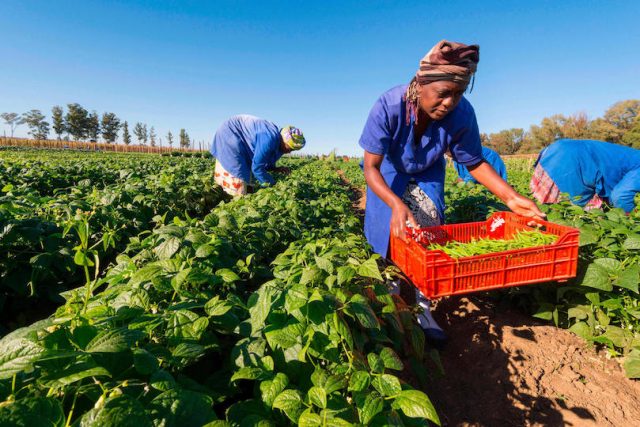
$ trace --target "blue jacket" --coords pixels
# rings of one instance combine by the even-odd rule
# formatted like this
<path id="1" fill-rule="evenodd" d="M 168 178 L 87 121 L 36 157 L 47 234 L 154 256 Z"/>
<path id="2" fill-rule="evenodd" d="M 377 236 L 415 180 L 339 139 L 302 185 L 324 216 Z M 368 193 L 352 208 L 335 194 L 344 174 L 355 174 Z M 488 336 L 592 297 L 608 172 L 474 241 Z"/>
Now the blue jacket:
<path id="1" fill-rule="evenodd" d="M 497 174 L 501 176 L 503 180 L 507 181 L 507 172 L 505 164 L 498 153 L 488 147 L 482 146 L 482 154 L 485 161 L 493 167 Z M 454 166 L 460 178 L 465 182 L 472 182 L 477 184 L 478 182 L 469 172 L 466 166 L 454 161 Z"/>
<path id="2" fill-rule="evenodd" d="M 429 196 L 436 206 L 441 220 L 444 221 L 444 191 L 445 163 L 444 154 L 449 149 L 455 161 L 468 166 L 476 164 L 482 160 L 481 144 L 475 114 L 470 103 L 464 98 L 460 101 L 456 108 L 441 120 L 430 123 L 418 144 L 414 143 L 413 125 L 416 117 L 411 117 L 410 125 L 405 122 L 406 107 L 403 98 L 407 85 L 402 85 L 391 89 L 383 94 L 376 102 L 370 112 L 360 139 L 359 144 L 365 151 L 384 156 L 380 169 L 385 182 L 398 197 L 402 197 L 410 179 L 414 179 L 421 189 Z M 391 209 L 368 188 L 367 195 L 364 226 L 365 235 L 376 253 L 386 257 L 389 245 Z"/>
<path id="3" fill-rule="evenodd" d="M 281 138 L 278 126 L 268 121 L 249 115 L 236 115 L 224 122 L 216 132 L 211 147 L 211 153 L 231 175 L 249 183 L 252 175 L 261 183 L 274 184 L 274 179 L 267 171 L 275 167 L 275 163 L 283 154 L 280 144 Z"/>
<path id="4" fill-rule="evenodd" d="M 576 204 L 583 206 L 596 194 L 601 198 L 607 200 L 615 207 L 623 208 L 627 213 L 635 208 L 634 199 L 635 194 L 640 191 L 640 151 L 626 146 L 598 141 L 590 140 L 577 140 L 563 139 L 555 142 L 541 151 L 536 164 L 540 164 L 562 193 L 568 193 Z"/>

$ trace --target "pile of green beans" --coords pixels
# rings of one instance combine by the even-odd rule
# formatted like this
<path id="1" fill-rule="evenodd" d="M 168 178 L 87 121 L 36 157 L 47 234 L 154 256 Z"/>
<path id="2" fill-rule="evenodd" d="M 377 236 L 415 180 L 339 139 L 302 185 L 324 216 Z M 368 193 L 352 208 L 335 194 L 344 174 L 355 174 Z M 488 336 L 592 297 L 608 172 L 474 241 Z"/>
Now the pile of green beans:
<path id="1" fill-rule="evenodd" d="M 512 239 L 507 240 L 503 239 L 491 239 L 487 238 L 479 239 L 473 239 L 469 242 L 450 241 L 443 245 L 433 243 L 426 248 L 430 250 L 441 250 L 452 258 L 459 258 L 518 249 L 551 244 L 557 240 L 557 236 L 543 233 L 537 230 L 521 231 L 515 234 Z"/>

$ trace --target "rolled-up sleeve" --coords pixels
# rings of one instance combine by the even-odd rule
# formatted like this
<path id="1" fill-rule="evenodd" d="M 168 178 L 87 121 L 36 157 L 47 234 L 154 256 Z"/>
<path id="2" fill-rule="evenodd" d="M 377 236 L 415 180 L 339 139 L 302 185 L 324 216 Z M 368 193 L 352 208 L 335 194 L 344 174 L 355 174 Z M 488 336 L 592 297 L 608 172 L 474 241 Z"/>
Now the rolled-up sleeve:
<path id="1" fill-rule="evenodd" d="M 359 144 L 364 150 L 373 154 L 382 155 L 387 153 L 392 140 L 389 128 L 388 115 L 388 108 L 383 98 L 381 98 L 376 101 L 369 114 L 359 141 Z"/>

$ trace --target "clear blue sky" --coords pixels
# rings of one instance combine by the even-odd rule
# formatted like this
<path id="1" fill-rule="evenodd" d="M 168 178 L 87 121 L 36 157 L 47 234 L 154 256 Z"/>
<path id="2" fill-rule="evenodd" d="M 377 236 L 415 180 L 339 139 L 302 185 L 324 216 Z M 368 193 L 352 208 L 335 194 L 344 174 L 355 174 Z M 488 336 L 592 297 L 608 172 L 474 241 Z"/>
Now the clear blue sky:
<path id="1" fill-rule="evenodd" d="M 246 113 L 266 118 L 281 126 L 291 123 L 301 128 L 307 137 L 306 152 L 325 153 L 336 147 L 340 154 L 360 154 L 357 142 L 370 107 L 383 90 L 410 80 L 421 58 L 440 38 L 481 45 L 481 55 L 475 89 L 468 97 L 475 108 L 481 131 L 492 132 L 511 127 L 526 127 L 552 114 L 584 112 L 593 118 L 601 115 L 613 102 L 640 97 L 640 1 L 373 1 L 60 1 L 1 0 L 0 5 L 0 112 L 24 112 L 36 107 L 49 115 L 52 106 L 78 102 L 90 111 L 111 111 L 131 124 L 140 121 L 154 126 L 160 136 L 184 127 L 194 139 L 209 142 L 219 124 L 230 115 Z M 26 128 L 22 125 L 16 135 L 26 135 Z"/>

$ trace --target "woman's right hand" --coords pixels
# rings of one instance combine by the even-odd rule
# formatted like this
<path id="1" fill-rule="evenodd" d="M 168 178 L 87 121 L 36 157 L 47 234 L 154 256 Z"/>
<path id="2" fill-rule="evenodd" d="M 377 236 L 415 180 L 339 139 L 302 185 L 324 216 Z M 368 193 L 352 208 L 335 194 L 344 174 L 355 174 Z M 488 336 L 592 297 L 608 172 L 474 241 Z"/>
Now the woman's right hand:
<path id="1" fill-rule="evenodd" d="M 392 215 L 390 225 L 392 235 L 400 238 L 404 241 L 406 241 L 406 232 L 407 222 L 409 222 L 410 226 L 415 228 L 419 227 L 410 209 L 403 203 L 399 202 L 392 207 Z"/>

